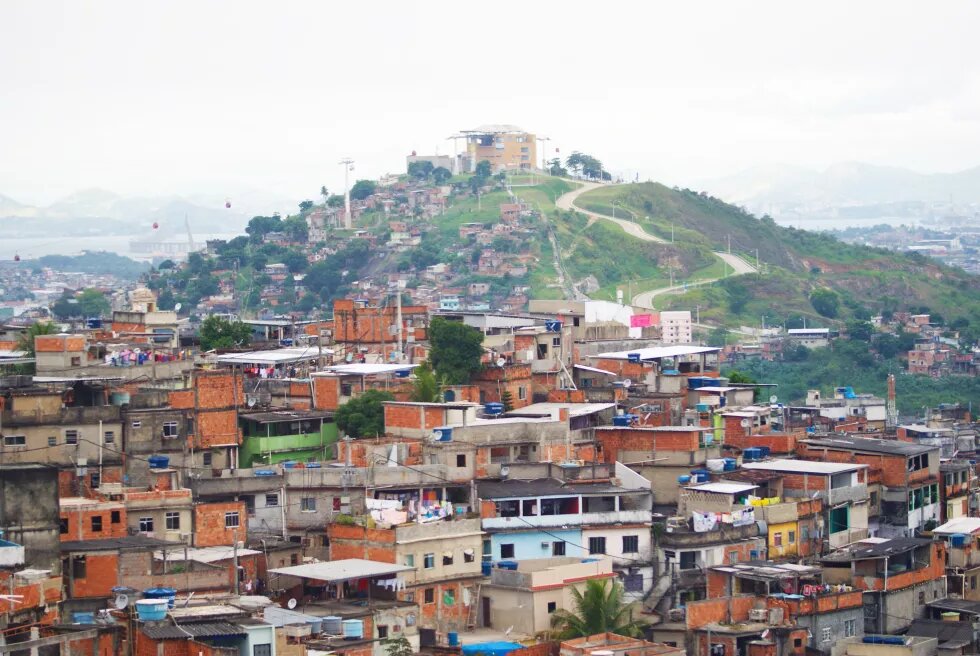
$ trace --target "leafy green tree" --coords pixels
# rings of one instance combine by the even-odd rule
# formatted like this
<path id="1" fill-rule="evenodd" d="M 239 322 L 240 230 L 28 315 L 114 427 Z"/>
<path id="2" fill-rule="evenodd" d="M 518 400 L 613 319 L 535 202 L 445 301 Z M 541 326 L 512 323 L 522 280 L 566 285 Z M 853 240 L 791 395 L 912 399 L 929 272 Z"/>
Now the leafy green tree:
<path id="1" fill-rule="evenodd" d="M 395 400 L 391 393 L 379 390 L 370 389 L 339 406 L 335 415 L 335 420 L 339 429 L 352 438 L 373 437 L 384 434 L 384 411 L 383 402 Z"/>
<path id="2" fill-rule="evenodd" d="M 249 222 L 245 230 L 252 242 L 259 242 L 267 234 L 271 232 L 276 232 L 280 230 L 282 222 L 280 216 L 255 216 Z"/>
<path id="3" fill-rule="evenodd" d="M 710 332 L 706 341 L 708 346 L 717 347 L 723 347 L 727 345 L 729 335 L 729 331 L 723 326 L 718 326 Z"/>
<path id="4" fill-rule="evenodd" d="M 314 202 L 311 200 L 304 200 L 299 203 L 299 208 L 301 213 L 306 213 L 314 207 Z"/>
<path id="5" fill-rule="evenodd" d="M 306 293 L 299 301 L 296 306 L 296 310 L 304 313 L 308 313 L 315 309 L 317 302 L 316 297 L 312 294 Z"/>
<path id="6" fill-rule="evenodd" d="M 876 336 L 874 340 L 874 347 L 881 357 L 887 360 L 895 357 L 900 351 L 900 341 L 898 337 L 887 333 L 883 333 Z"/>
<path id="7" fill-rule="evenodd" d="M 846 324 L 846 331 L 849 338 L 851 339 L 870 342 L 874 333 L 874 327 L 870 322 L 858 320 L 849 320 Z"/>
<path id="8" fill-rule="evenodd" d="M 25 357 L 32 358 L 35 356 L 35 337 L 40 336 L 57 334 L 58 328 L 53 322 L 43 322 L 39 321 L 32 324 L 25 331 L 17 340 L 17 350 L 26 353 Z"/>
<path id="9" fill-rule="evenodd" d="M 249 326 L 241 322 L 231 322 L 220 316 L 208 316 L 202 324 L 199 336 L 202 350 L 210 350 L 220 348 L 234 348 L 248 345 L 251 339 L 252 332 Z"/>
<path id="10" fill-rule="evenodd" d="M 433 182 L 437 185 L 443 185 L 452 177 L 452 173 L 445 167 L 437 167 L 432 172 Z"/>
<path id="11" fill-rule="evenodd" d="M 108 301 L 102 293 L 97 290 L 89 288 L 75 294 L 67 291 L 50 307 L 54 315 L 62 319 L 88 317 L 106 316 L 111 311 Z"/>
<path id="12" fill-rule="evenodd" d="M 558 631 L 558 637 L 564 640 L 606 633 L 612 633 L 629 637 L 642 637 L 646 622 L 634 618 L 629 604 L 625 601 L 623 586 L 617 582 L 604 579 L 591 579 L 586 582 L 584 590 L 572 589 L 574 612 L 564 609 L 558 609 L 552 615 L 551 626 Z"/>
<path id="13" fill-rule="evenodd" d="M 482 160 L 476 164 L 475 171 L 474 171 L 476 176 L 484 179 L 489 178 L 492 174 L 492 167 L 491 163 L 487 160 Z"/>
<path id="14" fill-rule="evenodd" d="M 326 206 L 328 202 L 330 195 L 327 188 L 324 184 L 319 191 L 321 198 L 322 196 L 324 206 Z"/>
<path id="15" fill-rule="evenodd" d="M 504 412 L 509 412 L 514 409 L 513 402 L 513 395 L 509 390 L 505 389 L 501 394 L 501 403 L 503 406 Z"/>
<path id="16" fill-rule="evenodd" d="M 755 378 L 749 374 L 736 370 L 731 370 L 727 376 L 730 383 L 753 384 L 757 382 Z"/>
<path id="17" fill-rule="evenodd" d="M 161 271 L 175 269 L 176 265 L 174 261 L 170 259 L 165 259 L 157 265 L 157 269 Z"/>
<path id="18" fill-rule="evenodd" d="M 290 272 L 295 273 L 301 273 L 309 268 L 309 264 L 307 257 L 300 252 L 292 250 L 289 250 L 280 258 L 282 263 L 286 265 Z"/>
<path id="19" fill-rule="evenodd" d="M 429 178 L 432 174 L 434 170 L 434 165 L 428 161 L 417 161 L 409 163 L 407 170 L 409 176 L 421 180 Z"/>
<path id="20" fill-rule="evenodd" d="M 442 385 L 441 385 L 428 361 L 423 361 L 414 371 L 415 377 L 411 394 L 411 400 L 417 402 L 422 402 L 433 403 L 442 401 L 441 392 Z"/>
<path id="21" fill-rule="evenodd" d="M 810 355 L 810 350 L 805 346 L 801 344 L 797 344 L 793 345 L 789 345 L 784 348 L 782 353 L 784 361 L 791 362 L 799 362 L 806 361 Z"/>
<path id="22" fill-rule="evenodd" d="M 548 168 L 549 172 L 552 176 L 563 177 L 567 176 L 569 171 L 561 165 L 561 160 L 556 157 L 548 162 Z"/>
<path id="23" fill-rule="evenodd" d="M 344 196 L 339 194 L 330 195 L 326 203 L 328 207 L 335 208 L 339 208 L 344 206 Z"/>
<path id="24" fill-rule="evenodd" d="M 823 316 L 830 318 L 834 318 L 838 316 L 840 301 L 838 294 L 832 290 L 827 288 L 821 288 L 812 292 L 810 296 L 810 301 L 815 310 Z"/>
<path id="25" fill-rule="evenodd" d="M 414 651 L 409 641 L 403 635 L 393 639 L 389 638 L 382 641 L 382 646 L 384 647 L 386 656 L 414 656 Z"/>
<path id="26" fill-rule="evenodd" d="M 355 182 L 350 191 L 350 198 L 357 200 L 363 200 L 375 193 L 377 185 L 373 180 L 359 180 Z"/>
<path id="27" fill-rule="evenodd" d="M 740 314 L 752 297 L 750 289 L 744 284 L 734 279 L 730 278 L 722 282 L 721 286 L 724 288 L 728 296 L 728 305 L 731 312 L 735 314 Z"/>
<path id="28" fill-rule="evenodd" d="M 478 329 L 440 317 L 434 317 L 430 323 L 428 333 L 431 347 L 430 358 L 433 367 L 448 385 L 467 384 L 472 375 L 480 369 L 483 352 L 483 335 Z"/>
<path id="29" fill-rule="evenodd" d="M 161 311 L 173 310 L 176 304 L 176 298 L 171 289 L 168 288 L 161 291 L 158 297 L 157 305 Z"/>
<path id="30" fill-rule="evenodd" d="M 291 241 L 304 243 L 308 241 L 309 227 L 304 217 L 300 216 L 288 217 L 282 224 L 282 229 L 289 237 Z M 312 201 L 306 201 L 311 203 L 312 206 Z"/>

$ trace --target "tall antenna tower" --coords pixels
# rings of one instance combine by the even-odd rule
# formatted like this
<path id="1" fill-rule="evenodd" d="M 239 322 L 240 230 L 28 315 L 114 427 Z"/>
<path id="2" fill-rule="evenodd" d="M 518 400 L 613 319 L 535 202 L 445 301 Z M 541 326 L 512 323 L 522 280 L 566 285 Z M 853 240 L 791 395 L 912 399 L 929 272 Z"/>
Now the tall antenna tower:
<path id="1" fill-rule="evenodd" d="M 897 397 L 896 392 L 896 382 L 894 374 L 889 374 L 887 378 L 886 420 L 886 426 L 890 428 L 895 428 L 898 424 Z"/>
<path id="2" fill-rule="evenodd" d="M 345 229 L 353 229 L 350 198 L 349 173 L 353 168 L 354 160 L 348 157 L 341 160 L 339 163 L 344 166 L 345 181 L 344 184 L 345 219 L 344 224 Z"/>

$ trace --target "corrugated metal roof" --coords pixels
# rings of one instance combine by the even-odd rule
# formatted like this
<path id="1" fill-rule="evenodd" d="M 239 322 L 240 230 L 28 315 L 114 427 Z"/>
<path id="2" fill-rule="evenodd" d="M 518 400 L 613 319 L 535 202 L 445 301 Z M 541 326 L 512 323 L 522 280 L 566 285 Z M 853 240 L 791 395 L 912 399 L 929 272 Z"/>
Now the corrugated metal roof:
<path id="1" fill-rule="evenodd" d="M 208 637 L 242 636 L 247 633 L 242 627 L 226 622 L 209 622 L 205 623 L 191 623 L 179 625 L 144 626 L 141 631 L 148 637 L 155 640 L 170 639 L 186 639 Z"/>

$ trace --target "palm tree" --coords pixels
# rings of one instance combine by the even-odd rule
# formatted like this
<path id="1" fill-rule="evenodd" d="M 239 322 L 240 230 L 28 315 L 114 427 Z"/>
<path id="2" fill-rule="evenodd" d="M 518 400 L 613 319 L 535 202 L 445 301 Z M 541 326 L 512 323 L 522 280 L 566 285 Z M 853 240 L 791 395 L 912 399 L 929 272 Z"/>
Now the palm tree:
<path id="1" fill-rule="evenodd" d="M 329 193 L 325 185 L 323 185 L 322 187 L 321 185 L 320 195 L 322 196 L 324 203 L 324 207 L 326 207 L 328 199 L 329 199 Z"/>
<path id="2" fill-rule="evenodd" d="M 416 377 L 413 383 L 413 388 L 409 399 L 414 402 L 427 402 L 429 403 L 442 401 L 442 382 L 438 379 L 429 362 L 425 360 L 414 371 Z"/>
<path id="3" fill-rule="evenodd" d="M 551 622 L 552 627 L 558 630 L 559 639 L 568 639 L 593 635 L 607 632 L 632 637 L 642 637 L 646 622 L 633 619 L 631 607 L 624 600 L 624 588 L 617 582 L 600 579 L 591 579 L 586 582 L 584 590 L 573 589 L 575 612 L 571 612 L 565 609 L 556 610 L 552 615 Z"/>

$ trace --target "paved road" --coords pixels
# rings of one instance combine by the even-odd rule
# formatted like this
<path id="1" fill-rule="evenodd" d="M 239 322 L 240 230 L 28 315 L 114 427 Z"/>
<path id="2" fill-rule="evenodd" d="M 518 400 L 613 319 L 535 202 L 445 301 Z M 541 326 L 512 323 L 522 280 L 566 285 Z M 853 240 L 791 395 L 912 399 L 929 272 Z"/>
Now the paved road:
<path id="1" fill-rule="evenodd" d="M 583 209 L 577 206 L 574 201 L 582 194 L 590 190 L 603 186 L 599 183 L 585 182 L 579 187 L 562 195 L 556 200 L 556 204 L 559 209 L 569 211 L 573 210 L 584 214 L 592 218 L 614 222 L 620 226 L 630 235 L 645 241 L 660 243 L 667 243 L 665 240 L 647 232 L 640 225 L 627 220 L 617 218 Z M 719 278 L 714 278 L 673 285 L 640 293 L 633 296 L 632 304 L 639 307 L 653 308 L 653 299 L 662 294 L 682 292 L 692 287 L 718 282 Z M 756 272 L 756 268 L 737 255 L 715 250 L 714 254 L 728 264 L 732 272 L 730 275 L 740 275 Z"/>

